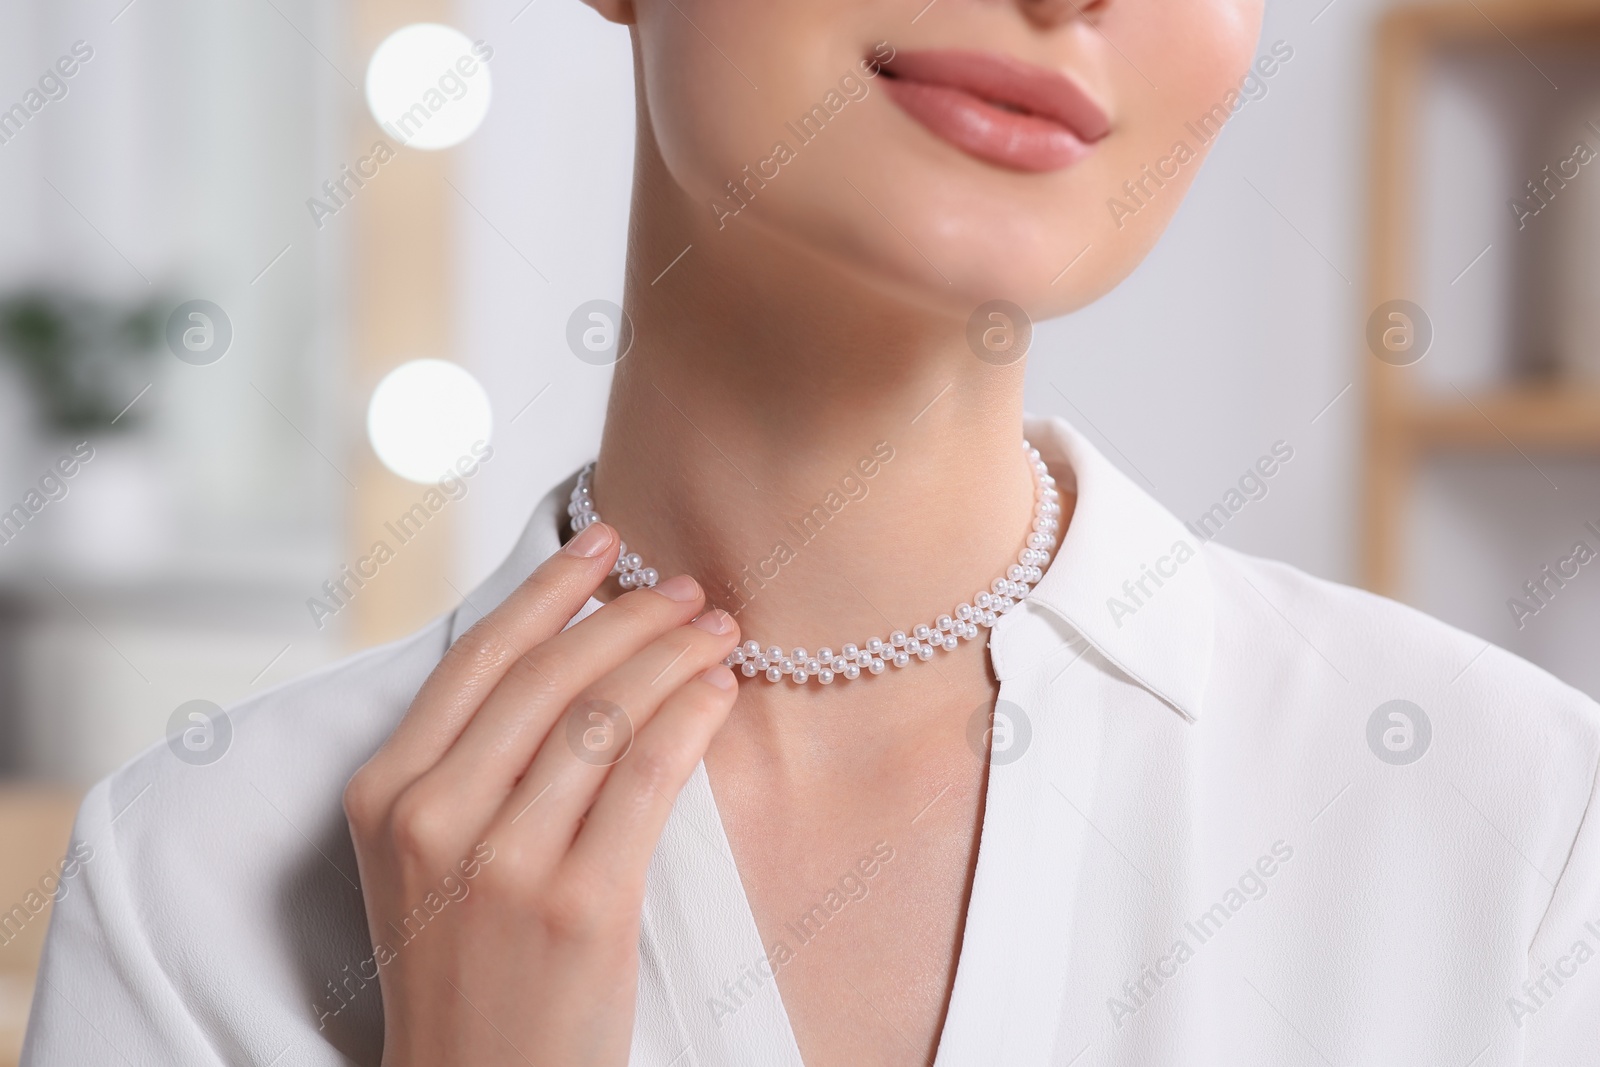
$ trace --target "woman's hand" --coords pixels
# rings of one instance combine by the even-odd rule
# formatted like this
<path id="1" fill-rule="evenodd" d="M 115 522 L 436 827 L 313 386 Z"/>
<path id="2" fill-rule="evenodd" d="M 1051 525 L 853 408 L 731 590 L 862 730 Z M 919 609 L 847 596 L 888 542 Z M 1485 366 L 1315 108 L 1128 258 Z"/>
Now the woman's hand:
<path id="1" fill-rule="evenodd" d="M 734 704 L 737 681 L 721 661 L 739 640 L 733 619 L 717 609 L 700 616 L 704 594 L 687 576 L 626 593 L 567 630 L 562 629 L 609 573 L 620 542 L 609 526 L 589 526 L 450 648 L 387 743 L 355 774 L 344 794 L 380 976 L 385 1022 L 384 1067 L 624 1065 L 628 1059 L 637 982 L 637 941 L 646 870 L 670 807 Z"/>

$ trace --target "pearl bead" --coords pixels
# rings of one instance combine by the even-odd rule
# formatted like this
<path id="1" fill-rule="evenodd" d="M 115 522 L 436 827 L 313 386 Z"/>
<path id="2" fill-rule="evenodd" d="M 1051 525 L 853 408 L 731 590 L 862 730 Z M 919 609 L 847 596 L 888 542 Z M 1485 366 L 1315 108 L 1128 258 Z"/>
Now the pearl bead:
<path id="1" fill-rule="evenodd" d="M 834 680 L 835 674 L 831 669 L 825 668 L 818 672 L 817 677 L 819 682 L 824 685 L 831 684 Z"/>
<path id="2" fill-rule="evenodd" d="M 854 661 L 858 655 L 860 650 L 854 643 L 846 643 L 841 650 L 843 657 L 848 661 Z"/>
<path id="3" fill-rule="evenodd" d="M 958 640 L 955 635 L 951 634 L 945 637 L 942 643 L 942 647 L 947 651 L 954 651 L 958 644 Z"/>
<path id="4" fill-rule="evenodd" d="M 884 643 L 881 638 L 874 636 L 868 640 L 866 647 L 869 652 L 875 656 L 881 655 L 884 650 Z"/>
<path id="5" fill-rule="evenodd" d="M 784 659 L 782 651 L 778 646 L 774 645 L 768 648 L 766 652 L 767 658 L 775 662 Z"/>
<path id="6" fill-rule="evenodd" d="M 741 673 L 746 677 L 754 677 L 757 672 L 756 664 L 750 660 L 746 660 L 740 667 Z"/>
<path id="7" fill-rule="evenodd" d="M 818 674 L 822 668 L 822 664 L 818 658 L 813 657 L 806 660 L 805 669 L 809 674 Z"/>
<path id="8" fill-rule="evenodd" d="M 795 670 L 792 676 L 793 681 L 797 683 L 805 683 L 809 676 L 807 671 L 802 668 Z"/>
<path id="9" fill-rule="evenodd" d="M 818 650 L 817 659 L 827 662 L 833 660 L 833 651 L 828 647 L 824 646 Z"/>
<path id="10" fill-rule="evenodd" d="M 779 667 L 780 671 L 784 674 L 793 674 L 797 668 L 795 661 L 786 657 L 780 660 Z"/>
<path id="11" fill-rule="evenodd" d="M 909 654 L 903 651 L 896 651 L 893 656 L 893 663 L 895 667 L 902 668 L 908 665 L 910 658 Z"/>
<path id="12" fill-rule="evenodd" d="M 761 648 L 758 642 L 751 640 L 742 645 L 747 656 L 752 657 L 760 654 Z"/>
<path id="13" fill-rule="evenodd" d="M 802 647 L 797 647 L 792 650 L 790 656 L 797 662 L 802 662 L 809 658 L 807 650 Z"/>
<path id="14" fill-rule="evenodd" d="M 913 632 L 916 638 L 920 641 L 927 641 L 930 636 L 930 628 L 925 624 L 920 624 L 915 627 Z"/>
<path id="15" fill-rule="evenodd" d="M 869 672 L 874 675 L 881 674 L 885 668 L 885 664 L 884 660 L 874 657 L 869 661 L 868 668 Z"/>
<path id="16" fill-rule="evenodd" d="M 905 632 L 896 630 L 892 633 L 890 639 L 890 644 L 895 648 L 900 648 L 904 646 L 908 637 Z"/>
<path id="17" fill-rule="evenodd" d="M 925 661 L 933 657 L 934 652 L 932 646 L 928 645 L 920 645 L 916 651 L 916 654 L 920 660 Z"/>
<path id="18" fill-rule="evenodd" d="M 952 630 L 954 621 L 950 615 L 940 615 L 936 621 L 937 629 L 944 632 L 948 632 Z"/>
<path id="19" fill-rule="evenodd" d="M 766 672 L 766 677 L 769 682 L 777 683 L 783 676 L 781 671 L 775 667 L 770 667 Z"/>

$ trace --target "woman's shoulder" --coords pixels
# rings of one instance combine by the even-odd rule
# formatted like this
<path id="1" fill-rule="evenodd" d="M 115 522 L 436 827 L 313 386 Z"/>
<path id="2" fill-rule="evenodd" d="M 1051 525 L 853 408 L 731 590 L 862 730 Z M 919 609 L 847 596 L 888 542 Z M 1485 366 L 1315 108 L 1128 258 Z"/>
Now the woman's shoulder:
<path id="1" fill-rule="evenodd" d="M 1218 645 L 1208 705 L 1243 731 L 1274 738 L 1275 754 L 1298 766 L 1316 765 L 1352 744 L 1360 757 L 1403 768 L 1426 758 L 1427 777 L 1467 782 L 1509 808 L 1532 802 L 1539 813 L 1529 817 L 1554 839 L 1570 841 L 1593 801 L 1600 767 L 1600 706 L 1589 696 L 1536 665 L 1492 643 L 1394 600 L 1304 573 L 1291 566 L 1213 545 L 1207 547 L 1216 605 Z"/>
<path id="2" fill-rule="evenodd" d="M 1542 668 L 1480 636 L 1464 631 L 1410 606 L 1372 592 L 1311 575 L 1291 565 L 1210 543 L 1204 548 L 1214 585 L 1218 634 L 1258 643 L 1266 633 L 1324 667 L 1330 691 L 1386 687 L 1402 698 L 1408 690 L 1449 692 L 1451 701 L 1494 702 L 1534 715 L 1541 710 L 1593 736 L 1600 737 L 1600 707 L 1595 700 Z M 1242 655 L 1255 670 L 1271 667 L 1267 659 Z"/>
<path id="3" fill-rule="evenodd" d="M 138 808 L 126 808 L 128 819 L 143 827 L 156 821 L 169 828 L 185 819 L 229 820 L 246 816 L 252 796 L 259 802 L 263 793 L 310 798 L 331 789 L 336 800 L 349 776 L 392 732 L 421 685 L 448 648 L 452 615 L 446 614 L 402 639 L 359 652 L 234 704 L 193 724 L 201 740 L 195 743 L 178 733 L 155 743 L 100 783 L 106 798 L 118 812 L 140 797 Z M 149 814 L 134 820 L 139 809 Z"/>
<path id="4" fill-rule="evenodd" d="M 377 984 L 361 978 L 360 965 L 371 955 L 355 859 L 342 809 L 342 789 L 355 770 L 382 744 L 448 646 L 452 618 L 448 615 L 399 641 L 360 653 L 235 705 L 195 728 L 205 732 L 205 746 L 170 738 L 154 745 L 91 789 L 80 811 L 71 847 L 78 861 L 57 897 L 43 971 L 72 992 L 70 1004 L 44 984 L 29 1037 L 39 1062 L 86 1062 L 105 1058 L 104 1048 L 90 1049 L 76 1013 L 129 1022 L 125 1034 L 137 1062 L 190 1063 L 191 1050 L 231 1048 L 230 1060 L 268 1062 L 293 1038 L 312 1063 L 367 1062 L 382 1035 Z"/>
<path id="5" fill-rule="evenodd" d="M 341 794 L 351 775 L 387 738 L 447 648 L 451 617 L 447 615 L 400 640 L 360 652 L 238 703 L 194 728 L 205 730 L 206 744 L 191 749 L 180 734 L 162 739 L 104 780 L 86 798 L 82 820 L 93 816 L 114 839 L 117 853 L 136 862 L 132 876 L 152 880 L 182 875 L 195 862 L 215 863 L 214 878 L 247 867 L 257 879 L 272 866 L 299 862 L 317 846 L 330 845 L 349 853 Z"/>

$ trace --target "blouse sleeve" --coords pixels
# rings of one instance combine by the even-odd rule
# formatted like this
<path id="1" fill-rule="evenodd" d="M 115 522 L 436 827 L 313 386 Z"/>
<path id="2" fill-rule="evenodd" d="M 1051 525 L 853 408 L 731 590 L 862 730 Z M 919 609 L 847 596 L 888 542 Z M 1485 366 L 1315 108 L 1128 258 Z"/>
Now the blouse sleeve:
<path id="1" fill-rule="evenodd" d="M 1507 1023 L 1522 1035 L 1523 1055 L 1519 1062 L 1530 1065 L 1594 1062 L 1596 1020 L 1600 1018 L 1600 807 L 1596 803 L 1597 790 L 1594 786 L 1572 847 L 1529 953 L 1527 981 L 1507 999 Z"/>
<path id="2" fill-rule="evenodd" d="M 184 999 L 152 952 L 137 901 L 133 897 L 117 847 L 109 779 L 90 790 L 79 812 L 67 858 L 78 863 L 71 877 L 64 877 L 52 913 L 21 1059 L 21 1067 L 73 1067 L 84 1064 L 162 1064 L 171 1067 L 219 1067 L 224 1064 L 184 1006 Z"/>

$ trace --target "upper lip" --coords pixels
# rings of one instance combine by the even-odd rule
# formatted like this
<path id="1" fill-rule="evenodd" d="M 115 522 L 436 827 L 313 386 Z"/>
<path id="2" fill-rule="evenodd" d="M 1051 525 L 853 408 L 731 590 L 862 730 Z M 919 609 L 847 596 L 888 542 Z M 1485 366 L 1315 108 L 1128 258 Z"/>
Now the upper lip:
<path id="1" fill-rule="evenodd" d="M 883 68 L 892 77 L 962 90 L 985 101 L 1055 121 L 1089 144 L 1099 140 L 1110 131 L 1111 121 L 1102 108 L 1070 78 L 1056 71 L 999 54 L 960 50 L 929 50 L 900 53 Z"/>

